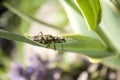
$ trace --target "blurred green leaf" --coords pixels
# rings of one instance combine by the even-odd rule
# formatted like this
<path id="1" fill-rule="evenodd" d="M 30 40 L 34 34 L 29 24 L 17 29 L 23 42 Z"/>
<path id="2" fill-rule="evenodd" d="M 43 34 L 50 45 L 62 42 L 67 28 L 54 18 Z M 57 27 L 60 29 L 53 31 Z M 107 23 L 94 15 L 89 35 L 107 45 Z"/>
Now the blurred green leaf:
<path id="1" fill-rule="evenodd" d="M 113 56 L 115 57 L 106 58 L 106 59 L 102 61 L 104 65 L 105 65 L 114 69 L 120 69 L 120 56 Z"/>
<path id="2" fill-rule="evenodd" d="M 10 32 L 2 30 L 0 30 L 0 38 L 8 39 L 11 40 L 23 42 L 27 43 L 38 46 L 43 46 L 43 45 L 35 42 L 21 35 Z"/>
<path id="3" fill-rule="evenodd" d="M 20 2 L 19 9 L 26 14 L 33 16 L 34 16 L 34 15 L 39 8 L 40 10 L 40 7 L 48 0 L 34 0 L 36 1 L 28 0 L 19 0 Z"/>
<path id="4" fill-rule="evenodd" d="M 31 24 L 31 22 L 29 22 L 30 19 L 28 21 L 25 19 L 27 15 L 29 17 L 30 16 L 31 18 L 34 18 L 35 15 L 37 11 L 41 8 L 41 7 L 47 0 L 35 0 L 35 1 L 32 1 L 32 0 L 18 0 L 19 2 L 18 6 L 16 4 L 14 4 L 14 2 L 13 3 L 11 3 L 11 6 L 12 6 L 12 4 L 14 4 L 15 6 L 13 8 L 15 8 L 16 7 L 16 10 L 18 10 L 18 12 L 20 11 L 20 12 L 23 12 L 24 14 L 26 14 L 26 16 L 19 16 L 18 14 L 15 15 L 19 16 L 21 18 L 21 24 L 19 25 L 19 31 L 24 33 L 24 32 L 27 32 L 29 30 L 29 26 Z M 34 20 L 32 20 L 33 22 Z M 9 1 L 10 2 L 10 1 Z M 14 13 L 15 14 L 15 13 Z"/>
<path id="5" fill-rule="evenodd" d="M 24 24 L 24 22 L 26 22 L 27 21 L 30 22 L 30 21 L 35 21 L 35 22 L 38 22 L 39 24 L 43 24 L 43 25 L 49 26 L 58 30 L 65 31 L 61 28 L 60 27 L 50 24 L 43 21 L 35 18 L 20 11 L 21 11 L 14 7 L 10 3 L 7 2 L 4 2 L 4 6 L 6 6 L 9 10 L 18 16 L 22 18 L 25 19 L 25 20 L 23 20 L 23 23 L 21 25 L 25 26 L 26 25 L 26 23 Z M 21 30 L 24 31 L 25 27 L 24 28 L 22 27 Z M 27 20 L 25 21 L 25 20 Z M 28 25 L 28 24 L 27 24 Z M 26 29 L 27 30 L 27 29 Z"/>
<path id="6" fill-rule="evenodd" d="M 31 0 L 9 0 L 11 1 L 8 0 L 4 1 L 3 5 L 7 8 L 9 9 L 7 10 L 11 10 L 11 13 L 10 11 L 7 11 L 11 14 L 12 11 L 13 10 L 13 12 L 12 15 L 14 15 L 10 18 L 8 19 L 10 20 L 8 24 L 4 26 L 10 26 L 8 27 L 7 28 L 11 27 L 9 28 L 12 28 L 9 30 L 13 30 L 17 32 L 18 32 L 18 31 L 22 33 L 27 32 L 29 29 L 30 22 L 26 20 L 30 20 L 29 19 L 25 20 L 23 20 L 27 18 L 26 17 L 22 15 L 22 17 L 23 18 L 19 18 L 18 16 L 20 16 L 21 17 L 21 14 L 19 13 L 17 12 L 23 12 L 25 14 L 29 16 L 34 17 L 36 12 L 41 8 L 41 6 L 48 0 L 35 0 L 34 2 Z M 17 11 L 19 11 L 14 13 L 15 9 L 14 11 L 13 9 L 14 9 L 14 7 Z M 17 20 L 14 20 L 14 16 L 15 17 L 18 17 L 16 18 L 15 19 Z M 12 6 L 13 7 L 12 10 L 11 8 Z M 20 15 L 15 14 L 17 13 Z M 18 22 L 13 22 L 16 21 Z M 15 29 L 16 27 L 16 31 Z"/>
<path id="7" fill-rule="evenodd" d="M 120 11 L 120 0 L 109 0 L 113 3 L 111 4 L 114 4 L 116 8 Z"/>
<path id="8" fill-rule="evenodd" d="M 10 80 L 8 74 L 5 72 L 0 71 L 0 76 L 1 74 L 0 79 L 1 80 Z"/>
<path id="9" fill-rule="evenodd" d="M 100 23 L 101 19 L 101 9 L 99 0 L 74 0 L 77 5 L 81 11 L 83 16 L 84 16 L 85 19 L 89 27 L 89 29 L 94 30 L 95 30 L 99 23 Z"/>
<path id="10" fill-rule="evenodd" d="M 103 32 L 109 40 L 111 42 L 109 44 L 113 45 L 111 46 L 114 47 L 116 51 L 120 54 L 120 36 L 119 38 L 120 30 L 120 15 L 110 6 L 108 1 L 102 0 L 103 13 L 102 16 L 102 21 L 100 25 L 100 29 L 101 28 Z"/>

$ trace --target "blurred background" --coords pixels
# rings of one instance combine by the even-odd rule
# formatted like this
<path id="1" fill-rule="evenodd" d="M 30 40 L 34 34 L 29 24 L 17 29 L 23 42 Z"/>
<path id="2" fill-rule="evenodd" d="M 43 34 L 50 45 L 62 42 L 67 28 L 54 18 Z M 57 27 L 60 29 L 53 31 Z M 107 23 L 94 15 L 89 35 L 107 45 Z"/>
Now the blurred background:
<path id="1" fill-rule="evenodd" d="M 34 46 L 26 43 L 17 42 L 4 39 L 0 39 L 0 80 L 120 80 L 120 71 L 109 68 L 101 64 L 97 63 L 91 63 L 86 56 L 85 56 L 71 52 L 55 51 L 54 50 L 41 47 Z M 65 12 L 63 7 L 59 1 L 57 0 L 5 0 L 1 0 L 0 3 L 0 29 L 6 30 L 11 32 L 15 32 L 15 33 L 24 35 L 26 34 L 32 36 L 37 36 L 40 31 L 44 34 L 50 34 L 56 36 L 61 36 L 68 33 L 77 33 L 72 28 L 68 19 L 68 15 Z M 111 0 L 113 2 L 112 3 L 116 4 L 116 2 Z"/>

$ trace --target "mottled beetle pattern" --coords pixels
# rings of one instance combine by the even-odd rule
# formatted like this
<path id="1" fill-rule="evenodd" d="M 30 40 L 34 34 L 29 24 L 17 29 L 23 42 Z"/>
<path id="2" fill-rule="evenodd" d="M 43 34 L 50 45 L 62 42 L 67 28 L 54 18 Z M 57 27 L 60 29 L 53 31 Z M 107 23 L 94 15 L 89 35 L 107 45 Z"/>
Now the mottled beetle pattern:
<path id="1" fill-rule="evenodd" d="M 63 38 L 55 36 L 49 35 L 43 35 L 43 33 L 41 31 L 37 36 L 33 36 L 33 40 L 42 44 L 47 44 L 46 48 L 49 47 L 52 42 L 54 43 L 54 50 L 56 50 L 56 43 L 61 43 L 62 49 L 63 51 L 63 42 L 65 42 L 67 41 Z M 41 35 L 40 36 L 40 34 L 41 34 Z"/>

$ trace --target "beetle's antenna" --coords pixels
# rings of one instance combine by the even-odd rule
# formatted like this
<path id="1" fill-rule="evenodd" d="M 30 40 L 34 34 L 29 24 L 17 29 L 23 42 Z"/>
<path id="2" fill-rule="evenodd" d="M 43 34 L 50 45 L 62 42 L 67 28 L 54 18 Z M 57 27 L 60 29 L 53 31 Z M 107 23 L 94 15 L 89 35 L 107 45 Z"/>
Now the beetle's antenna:
<path id="1" fill-rule="evenodd" d="M 44 33 L 40 32 L 42 36 L 44 35 L 42 34 Z"/>
<path id="2" fill-rule="evenodd" d="M 43 35 L 44 34 L 40 31 L 38 34 L 38 37 L 40 33 L 42 37 Z"/>
<path id="3" fill-rule="evenodd" d="M 56 45 L 54 41 L 54 50 L 56 50 Z"/>

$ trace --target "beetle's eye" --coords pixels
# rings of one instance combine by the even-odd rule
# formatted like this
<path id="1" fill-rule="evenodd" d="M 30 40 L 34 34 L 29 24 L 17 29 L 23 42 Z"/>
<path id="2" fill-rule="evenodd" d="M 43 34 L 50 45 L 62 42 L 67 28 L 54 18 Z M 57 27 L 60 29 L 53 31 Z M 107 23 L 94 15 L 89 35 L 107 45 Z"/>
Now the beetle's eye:
<path id="1" fill-rule="evenodd" d="M 42 43 L 42 41 L 39 41 L 39 43 Z"/>

